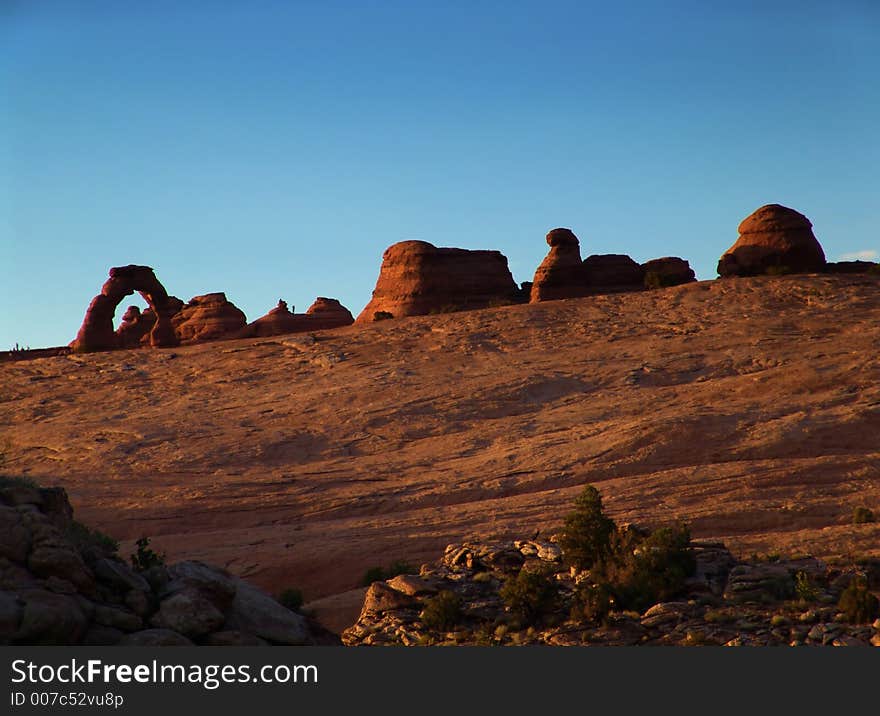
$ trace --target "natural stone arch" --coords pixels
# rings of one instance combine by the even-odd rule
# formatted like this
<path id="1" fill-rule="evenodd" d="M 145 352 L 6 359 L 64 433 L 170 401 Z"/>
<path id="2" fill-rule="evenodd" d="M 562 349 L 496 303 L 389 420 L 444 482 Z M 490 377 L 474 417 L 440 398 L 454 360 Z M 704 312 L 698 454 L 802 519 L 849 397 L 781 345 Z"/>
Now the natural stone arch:
<path id="1" fill-rule="evenodd" d="M 155 275 L 152 268 L 145 266 L 129 265 L 110 269 L 109 278 L 102 287 L 101 293 L 92 300 L 88 308 L 82 325 L 71 347 L 77 352 L 88 352 L 110 350 L 120 347 L 119 339 L 114 330 L 113 321 L 116 309 L 122 300 L 136 291 L 143 297 L 157 318 L 150 332 L 150 344 L 155 347 L 177 346 L 179 342 L 171 321 L 172 316 L 178 307 L 169 297 L 166 291 Z"/>

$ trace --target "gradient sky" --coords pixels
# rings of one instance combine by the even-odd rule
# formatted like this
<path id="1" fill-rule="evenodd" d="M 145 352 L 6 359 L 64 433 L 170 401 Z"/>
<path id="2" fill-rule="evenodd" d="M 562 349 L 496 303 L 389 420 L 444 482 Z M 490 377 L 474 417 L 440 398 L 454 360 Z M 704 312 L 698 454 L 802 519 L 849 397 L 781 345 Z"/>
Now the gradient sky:
<path id="1" fill-rule="evenodd" d="M 735 241 L 738 222 L 763 203 L 783 203 L 809 216 L 830 260 L 880 251 L 880 3 L 876 0 L 717 2 L 678 0 L 594 2 L 438 1 L 174 1 L 0 0 L 0 347 L 64 345 L 74 338 L 87 306 L 115 264 L 150 264 L 169 292 L 183 299 L 221 290 L 253 321 L 283 298 L 302 312 L 319 295 L 337 297 L 356 315 L 369 300 L 385 247 L 404 239 L 504 252 L 517 282 L 529 280 L 548 249 L 543 236 L 554 226 L 570 227 L 581 239 L 582 253 L 627 253 L 639 261 L 666 255 L 685 256 L 702 279 L 714 278 L 718 256 Z"/>

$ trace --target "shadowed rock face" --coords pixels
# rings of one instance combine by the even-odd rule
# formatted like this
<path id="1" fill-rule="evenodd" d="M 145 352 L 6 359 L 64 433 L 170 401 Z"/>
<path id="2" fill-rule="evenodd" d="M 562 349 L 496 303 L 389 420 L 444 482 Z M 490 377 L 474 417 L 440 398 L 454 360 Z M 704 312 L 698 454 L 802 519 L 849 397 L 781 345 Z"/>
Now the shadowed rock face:
<path id="1" fill-rule="evenodd" d="M 655 259 L 642 264 L 646 288 L 658 288 L 679 285 L 696 281 L 695 273 L 690 267 L 688 261 L 677 257 L 664 257 Z"/>
<path id="2" fill-rule="evenodd" d="M 532 284 L 530 302 L 535 302 L 585 296 L 590 293 L 585 270 L 581 258 L 578 239 L 569 228 L 556 228 L 549 232 L 545 238 L 551 250 L 536 271 Z"/>
<path id="3" fill-rule="evenodd" d="M 608 254 L 606 255 L 590 255 L 583 263 L 587 284 L 593 293 L 611 293 L 642 290 L 644 286 L 644 272 L 641 266 L 627 255 Z"/>
<path id="4" fill-rule="evenodd" d="M 282 300 L 264 316 L 249 324 L 236 335 L 236 337 L 263 337 L 316 330 L 330 329 L 350 325 L 354 322 L 352 315 L 337 299 L 322 297 L 318 297 L 305 314 L 297 314 L 290 311 L 286 302 Z"/>
<path id="5" fill-rule="evenodd" d="M 185 343 L 230 337 L 245 327 L 247 321 L 244 313 L 228 300 L 222 291 L 194 297 L 174 317 L 172 323 L 180 341 Z"/>
<path id="6" fill-rule="evenodd" d="M 721 277 L 738 276 L 752 276 L 775 272 L 788 273 L 806 273 L 823 271 L 826 264 L 824 252 L 812 231 L 812 224 L 805 216 L 794 210 L 777 204 L 770 204 L 761 207 L 741 222 L 738 228 L 739 237 L 735 244 L 720 257 L 717 270 Z"/>
<path id="7" fill-rule="evenodd" d="M 506 257 L 498 251 L 438 248 L 429 243 L 420 241 L 405 241 L 393 245 L 385 251 L 379 277 L 370 301 L 357 318 L 358 322 L 374 321 L 377 314 L 389 314 L 396 319 L 405 316 L 452 312 L 458 310 L 484 308 L 498 304 L 515 302 L 518 289 L 509 270 Z"/>
<path id="8" fill-rule="evenodd" d="M 113 328 L 113 320 L 116 308 L 123 298 L 138 291 L 151 308 L 155 318 L 149 332 L 150 344 L 155 347 L 175 346 L 179 342 L 171 322 L 171 318 L 176 308 L 151 268 L 146 266 L 130 265 L 110 268 L 109 278 L 104 284 L 99 295 L 94 298 L 88 307 L 84 321 L 71 347 L 77 352 L 86 352 L 110 350 L 120 347 L 119 340 Z"/>

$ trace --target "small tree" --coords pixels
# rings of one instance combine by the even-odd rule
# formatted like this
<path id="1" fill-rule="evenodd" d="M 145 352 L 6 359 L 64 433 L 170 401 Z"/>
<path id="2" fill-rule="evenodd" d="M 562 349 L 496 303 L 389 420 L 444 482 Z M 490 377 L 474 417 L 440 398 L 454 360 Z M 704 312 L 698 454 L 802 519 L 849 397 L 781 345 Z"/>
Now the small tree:
<path id="1" fill-rule="evenodd" d="M 507 579 L 500 591 L 500 595 L 509 609 L 514 614 L 526 624 L 534 624 L 545 614 L 551 611 L 555 607 L 558 596 L 558 586 L 554 578 L 553 571 L 546 568 L 534 570 L 523 568 L 516 576 Z"/>
<path id="2" fill-rule="evenodd" d="M 870 623 L 880 611 L 880 601 L 869 589 L 867 578 L 861 576 L 855 576 L 841 595 L 837 608 L 844 614 L 847 621 L 853 623 Z"/>
<path id="3" fill-rule="evenodd" d="M 615 526 L 614 521 L 604 513 L 600 494 L 594 486 L 588 484 L 575 502 L 575 510 L 566 517 L 560 541 L 564 556 L 571 565 L 581 570 L 590 569 L 597 560 L 607 553 Z"/>

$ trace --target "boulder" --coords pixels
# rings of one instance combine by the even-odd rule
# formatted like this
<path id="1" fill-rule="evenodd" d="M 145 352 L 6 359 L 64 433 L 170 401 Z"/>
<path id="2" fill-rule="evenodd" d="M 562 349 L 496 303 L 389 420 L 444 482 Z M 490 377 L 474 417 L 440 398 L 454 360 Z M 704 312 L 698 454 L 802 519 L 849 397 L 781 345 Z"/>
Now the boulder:
<path id="1" fill-rule="evenodd" d="M 314 303 L 307 309 L 306 314 L 312 321 L 312 330 L 319 330 L 347 326 L 354 323 L 354 319 L 350 311 L 341 304 L 337 299 L 324 297 L 317 297 Z"/>
<path id="2" fill-rule="evenodd" d="M 688 261 L 678 257 L 664 257 L 653 259 L 641 265 L 644 275 L 645 287 L 650 289 L 674 286 L 696 281 L 695 273 L 691 268 Z"/>
<path id="3" fill-rule="evenodd" d="M 244 581 L 236 579 L 236 590 L 235 597 L 230 608 L 226 614 L 225 630 L 238 631 L 253 635 L 274 643 L 286 645 L 307 645 L 311 639 L 306 618 L 299 614 L 283 606 L 263 592 Z"/>
<path id="4" fill-rule="evenodd" d="M 389 316 L 395 318 L 482 308 L 516 302 L 519 290 L 509 270 L 507 258 L 498 251 L 439 248 L 422 241 L 403 241 L 390 246 L 384 253 L 379 275 L 371 300 L 357 318 L 357 322 L 369 322 Z"/>
<path id="5" fill-rule="evenodd" d="M 776 204 L 770 204 L 761 207 L 743 220 L 739 226 L 739 238 L 720 258 L 717 269 L 720 277 L 745 276 L 780 273 L 806 273 L 823 271 L 827 263 L 821 246 L 813 234 L 811 222 L 803 215 L 792 209 Z"/>
<path id="6" fill-rule="evenodd" d="M 172 322 L 178 340 L 182 343 L 190 343 L 230 337 L 243 329 L 247 323 L 245 314 L 227 299 L 225 293 L 218 292 L 194 297 L 173 317 Z"/>
<path id="7" fill-rule="evenodd" d="M 118 642 L 118 645 L 123 646 L 194 646 L 193 642 L 188 639 L 184 636 L 172 630 L 160 628 L 155 628 L 132 633 L 125 636 Z"/>
<path id="8" fill-rule="evenodd" d="M 134 265 L 110 268 L 109 278 L 102 287 L 101 293 L 94 298 L 88 307 L 82 326 L 70 347 L 76 352 L 112 350 L 120 347 L 119 338 L 113 328 L 113 320 L 116 308 L 123 298 L 138 291 L 153 311 L 153 323 L 149 333 L 150 345 L 158 347 L 177 345 L 178 340 L 170 320 L 176 307 L 150 267 Z"/>
<path id="9" fill-rule="evenodd" d="M 546 236 L 550 251 L 536 271 L 532 282 L 530 299 L 532 303 L 536 302 L 586 296 L 590 293 L 584 266 L 580 256 L 579 240 L 571 230 L 566 228 L 557 228 L 550 231 Z"/>
<path id="10" fill-rule="evenodd" d="M 170 629 L 193 639 L 197 639 L 221 628 L 225 620 L 224 615 L 206 598 L 197 589 L 189 588 L 176 592 L 162 601 L 159 610 L 150 621 L 153 627 Z"/>
<path id="11" fill-rule="evenodd" d="M 77 644 L 86 631 L 88 620 L 78 602 L 74 597 L 56 594 L 45 590 L 31 589 L 18 592 L 18 598 L 24 603 L 19 626 L 13 638 L 14 643 L 30 645 L 70 645 Z"/>
<path id="12" fill-rule="evenodd" d="M 583 261 L 584 276 L 591 293 L 612 293 L 638 291 L 644 289 L 644 271 L 640 265 L 627 255 L 615 254 L 592 255 Z"/>

